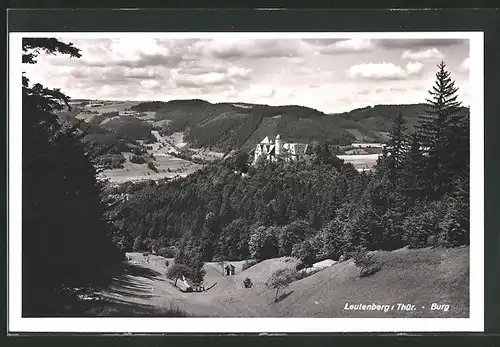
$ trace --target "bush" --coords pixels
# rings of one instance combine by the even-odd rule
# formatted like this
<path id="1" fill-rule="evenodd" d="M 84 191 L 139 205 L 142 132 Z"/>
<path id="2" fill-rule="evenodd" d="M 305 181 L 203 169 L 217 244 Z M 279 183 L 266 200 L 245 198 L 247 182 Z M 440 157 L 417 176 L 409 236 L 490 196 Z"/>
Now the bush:
<path id="1" fill-rule="evenodd" d="M 169 261 L 167 260 L 165 260 L 165 266 L 168 267 L 169 265 Z"/>
<path id="2" fill-rule="evenodd" d="M 100 156 L 96 158 L 96 164 L 101 166 L 105 169 L 117 169 L 124 168 L 124 164 L 126 160 L 121 154 L 106 154 Z"/>
<path id="3" fill-rule="evenodd" d="M 131 149 L 131 152 L 134 154 L 139 156 L 143 154 L 146 154 L 147 152 L 146 148 L 142 147 L 135 147 Z"/>
<path id="4" fill-rule="evenodd" d="M 247 269 L 257 264 L 259 262 L 256 260 L 246 260 L 242 267 L 242 271 Z"/>
<path id="5" fill-rule="evenodd" d="M 246 277 L 244 281 L 243 282 L 244 288 L 249 288 L 253 287 L 253 283 L 250 278 Z"/>
<path id="6" fill-rule="evenodd" d="M 292 252 L 292 256 L 298 259 L 303 263 L 305 267 L 309 267 L 313 264 L 316 259 L 316 255 L 318 251 L 315 246 L 311 240 L 306 240 L 299 244 L 294 245 Z"/>
<path id="7" fill-rule="evenodd" d="M 416 207 L 413 213 L 403 221 L 404 238 L 410 248 L 418 248 L 427 247 L 433 245 L 439 245 L 439 236 L 441 232 L 439 223 L 445 220 L 446 206 L 442 201 L 427 203 Z"/>
<path id="8" fill-rule="evenodd" d="M 176 251 L 175 247 L 163 247 L 159 249 L 157 253 L 161 256 L 165 258 L 174 258 L 176 255 Z"/>
<path id="9" fill-rule="evenodd" d="M 366 277 L 371 275 L 375 273 L 381 269 L 381 265 L 375 258 L 373 254 L 368 254 L 367 250 L 361 249 L 362 250 L 357 250 L 351 253 L 350 256 L 354 261 L 355 265 L 360 268 L 360 277 Z"/>
<path id="10" fill-rule="evenodd" d="M 130 160 L 130 162 L 138 164 L 142 164 L 146 163 L 146 161 L 144 157 L 140 155 L 135 155 L 135 154 L 131 156 L 129 160 Z"/>
<path id="11" fill-rule="evenodd" d="M 446 207 L 446 212 L 443 218 L 439 223 L 440 233 L 436 242 L 436 246 L 454 247 L 462 245 L 469 245 L 469 224 L 470 220 L 469 215 L 469 203 L 466 199 L 447 197 L 445 200 Z"/>

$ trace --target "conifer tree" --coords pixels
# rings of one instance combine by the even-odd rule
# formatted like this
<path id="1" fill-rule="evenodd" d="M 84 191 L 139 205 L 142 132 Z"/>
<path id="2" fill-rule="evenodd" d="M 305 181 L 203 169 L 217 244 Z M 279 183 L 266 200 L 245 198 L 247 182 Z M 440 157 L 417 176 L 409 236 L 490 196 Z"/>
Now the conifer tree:
<path id="1" fill-rule="evenodd" d="M 424 149 L 426 157 L 424 171 L 427 187 L 427 195 L 433 198 L 440 198 L 448 189 L 448 185 L 453 179 L 457 166 L 467 165 L 464 153 L 468 151 L 468 138 L 465 134 L 466 118 L 457 95 L 458 88 L 451 78 L 451 73 L 447 71 L 445 63 L 441 62 L 438 66 L 435 84 L 429 92 L 430 96 L 427 100 L 426 113 L 420 116 L 417 128 L 419 139 Z M 453 162 L 458 159 L 458 163 Z"/>
<path id="2" fill-rule="evenodd" d="M 389 133 L 389 139 L 384 149 L 380 160 L 378 164 L 386 170 L 391 181 L 396 180 L 400 174 L 408 145 L 408 141 L 406 137 L 406 123 L 401 112 L 399 112 L 397 117 L 394 122 L 394 124 Z"/>

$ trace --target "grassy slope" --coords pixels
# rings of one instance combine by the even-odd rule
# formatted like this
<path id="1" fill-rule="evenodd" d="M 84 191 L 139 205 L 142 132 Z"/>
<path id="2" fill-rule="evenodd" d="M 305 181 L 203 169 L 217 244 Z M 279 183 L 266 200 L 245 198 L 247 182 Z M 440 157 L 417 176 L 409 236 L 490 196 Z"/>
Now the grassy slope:
<path id="1" fill-rule="evenodd" d="M 265 289 L 261 284 L 250 290 L 241 289 L 232 291 L 225 297 L 218 297 L 217 302 L 226 306 L 227 314 L 234 316 L 246 315 L 243 310 L 258 316 L 309 317 L 468 317 L 469 283 L 469 273 L 468 248 L 447 250 L 439 249 L 404 250 L 397 252 L 383 252 L 376 254 L 382 264 L 382 270 L 367 278 L 359 278 L 359 271 L 351 261 L 337 264 L 311 276 L 295 282 L 281 292 L 289 295 L 277 303 L 273 303 L 274 293 Z M 345 303 L 354 304 L 374 304 L 394 305 L 398 303 L 415 304 L 418 310 L 409 312 L 402 311 L 382 312 L 344 311 Z M 433 302 L 441 304 L 450 304 L 449 312 L 429 311 L 430 306 Z M 259 264 L 252 268 L 254 273 L 259 271 Z M 246 276 L 244 271 L 240 277 Z M 248 277 L 253 278 L 249 272 Z"/>
<path id="2" fill-rule="evenodd" d="M 360 278 L 358 270 L 351 261 L 341 263 L 291 285 L 289 289 L 295 291 L 282 303 L 284 316 L 297 316 L 302 315 L 320 317 L 383 317 L 387 316 L 406 317 L 468 317 L 469 283 L 469 265 L 468 248 L 448 250 L 438 249 L 404 250 L 397 252 L 385 252 L 377 254 L 382 264 L 382 270 L 368 278 Z M 398 303 L 415 304 L 418 309 L 412 312 L 394 311 L 390 313 L 378 312 L 362 312 L 344 311 L 345 303 L 385 304 L 394 305 Z M 446 312 L 430 311 L 430 306 L 433 302 L 441 304 L 450 304 L 450 310 Z"/>
<path id="3" fill-rule="evenodd" d="M 290 258 L 283 258 L 266 260 L 241 272 L 242 262 L 231 262 L 236 268 L 236 276 L 220 277 L 219 264 L 207 263 L 205 267 L 207 271 L 204 285 L 209 286 L 216 281 L 216 286 L 204 293 L 180 293 L 164 276 L 166 269 L 163 257 L 153 257 L 150 263 L 139 264 L 142 268 L 156 271 L 156 276 L 130 275 L 123 286 L 118 281 L 109 294 L 122 304 L 131 306 L 146 307 L 155 312 L 178 308 L 190 315 L 198 316 L 241 317 L 458 317 L 468 317 L 469 287 L 469 247 L 454 249 L 423 249 L 413 250 L 403 249 L 392 252 L 375 252 L 375 255 L 382 265 L 382 269 L 370 277 L 360 278 L 358 269 L 351 260 L 336 264 L 306 278 L 294 282 L 280 293 L 288 295 L 275 304 L 274 300 L 274 291 L 267 290 L 264 284 L 275 270 L 285 267 L 293 267 L 298 263 Z M 376 312 L 344 311 L 345 303 L 354 304 L 379 304 L 394 305 L 399 303 L 416 305 L 417 310 L 409 312 L 404 311 Z M 440 304 L 450 304 L 449 312 L 430 311 L 430 305 L 434 302 Z M 254 287 L 250 289 L 243 288 L 243 281 L 247 276 L 253 281 Z"/>

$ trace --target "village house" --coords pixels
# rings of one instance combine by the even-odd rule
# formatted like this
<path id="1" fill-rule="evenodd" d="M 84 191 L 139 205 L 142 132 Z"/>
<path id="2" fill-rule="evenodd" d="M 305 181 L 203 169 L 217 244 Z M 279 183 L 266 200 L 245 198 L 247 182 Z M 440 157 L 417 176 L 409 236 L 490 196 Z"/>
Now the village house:
<path id="1" fill-rule="evenodd" d="M 264 155 L 267 160 L 276 161 L 278 157 L 282 157 L 285 161 L 294 160 L 299 160 L 303 159 L 306 153 L 308 148 L 308 144 L 296 143 L 290 143 L 282 141 L 278 133 L 274 141 L 269 139 L 268 135 L 257 145 L 254 154 L 254 164 L 261 155 Z"/>

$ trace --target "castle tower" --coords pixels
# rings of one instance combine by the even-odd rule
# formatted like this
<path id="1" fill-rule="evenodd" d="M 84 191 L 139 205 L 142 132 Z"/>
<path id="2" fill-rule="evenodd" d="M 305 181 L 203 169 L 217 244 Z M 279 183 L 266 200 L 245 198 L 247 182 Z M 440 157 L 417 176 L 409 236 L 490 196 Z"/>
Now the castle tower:
<path id="1" fill-rule="evenodd" d="M 280 137 L 280 135 L 278 134 L 275 139 L 275 152 L 276 156 L 279 156 L 281 154 L 282 144 Z"/>

